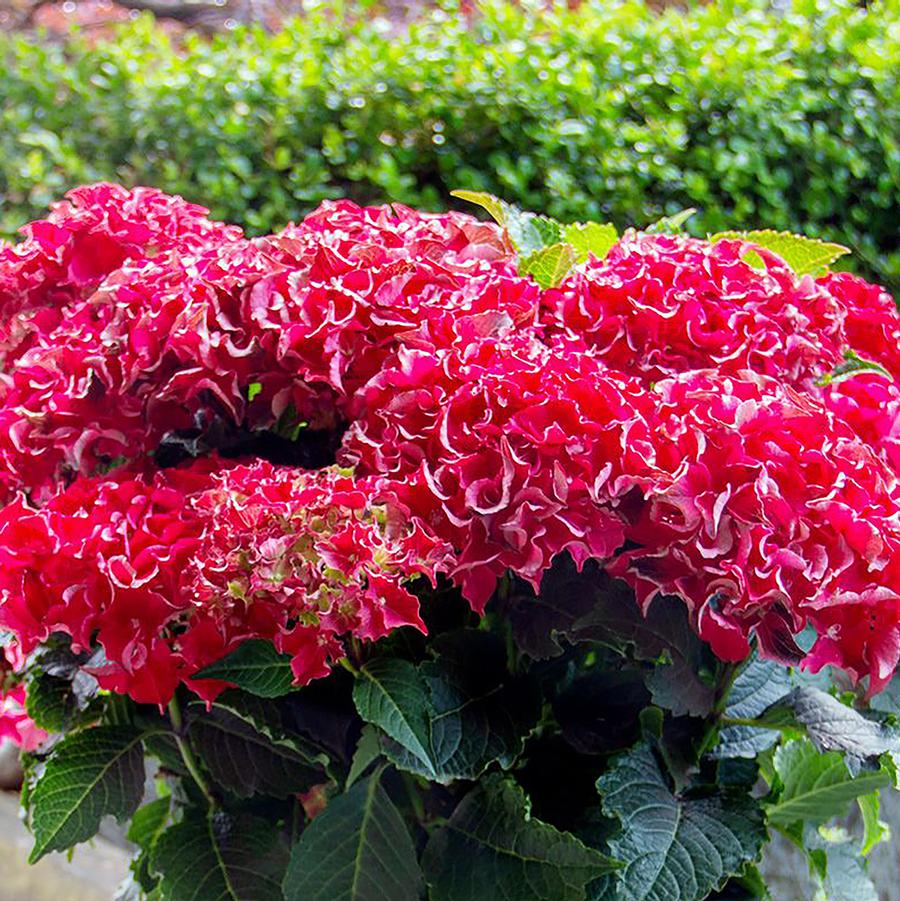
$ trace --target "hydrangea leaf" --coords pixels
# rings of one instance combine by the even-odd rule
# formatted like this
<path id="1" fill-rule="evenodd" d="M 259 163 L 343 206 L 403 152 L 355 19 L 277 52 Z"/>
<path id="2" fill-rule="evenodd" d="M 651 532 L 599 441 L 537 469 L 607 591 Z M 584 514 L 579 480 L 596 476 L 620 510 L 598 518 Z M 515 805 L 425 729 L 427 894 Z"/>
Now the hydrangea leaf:
<path id="1" fill-rule="evenodd" d="M 541 287 L 545 289 L 558 286 L 567 276 L 575 264 L 576 260 L 576 250 L 568 243 L 557 243 L 545 247 L 521 259 L 519 265 L 519 274 L 524 275 L 530 274 Z"/>
<path id="2" fill-rule="evenodd" d="M 156 843 L 165 830 L 169 822 L 171 809 L 171 797 L 165 796 L 154 800 L 138 809 L 132 818 L 127 835 L 128 840 L 138 846 L 140 850 L 131 862 L 130 868 L 134 890 L 133 897 L 139 899 L 154 889 L 158 880 L 151 871 L 151 862 Z"/>
<path id="3" fill-rule="evenodd" d="M 597 785 L 603 799 L 603 812 L 619 819 L 623 831 L 609 843 L 611 854 L 624 862 L 624 868 L 617 872 L 617 889 L 615 896 L 618 901 L 699 901 L 757 858 L 766 837 L 762 813 L 755 801 L 744 794 L 731 795 L 722 793 L 696 798 L 682 798 L 672 793 L 648 745 L 642 744 L 617 759 L 612 768 L 599 779 Z"/>
<path id="4" fill-rule="evenodd" d="M 450 195 L 479 206 L 486 210 L 496 222 L 505 229 L 513 246 L 521 256 L 527 256 L 535 253 L 545 247 L 559 242 L 563 233 L 563 227 L 553 219 L 522 210 L 488 193 L 463 190 L 453 190 Z"/>
<path id="5" fill-rule="evenodd" d="M 423 878 L 411 836 L 397 809 L 375 775 L 356 783 L 344 794 L 331 799 L 326 807 L 304 831 L 292 851 L 283 886 L 285 901 L 419 901 L 423 886 Z"/>
<path id="6" fill-rule="evenodd" d="M 584 587 L 600 577 L 602 570 L 597 561 L 587 560 L 581 573 L 568 553 L 556 557 L 551 566 L 542 576 L 540 589 L 537 595 L 528 583 L 520 579 L 513 579 L 508 597 L 504 600 L 504 614 L 509 619 L 517 645 L 522 652 L 535 659 L 549 659 L 562 653 L 565 639 L 576 623 L 593 609 L 594 593 Z"/>
<path id="7" fill-rule="evenodd" d="M 585 262 L 592 253 L 597 259 L 604 259 L 612 247 L 618 242 L 619 236 L 614 225 L 607 223 L 588 222 L 586 223 L 573 223 L 566 226 L 563 232 L 563 240 L 574 248 L 577 262 Z"/>
<path id="8" fill-rule="evenodd" d="M 813 901 L 878 901 L 878 894 L 867 872 L 867 865 L 856 844 L 850 837 L 839 833 L 832 838 L 824 836 L 814 829 L 807 829 L 804 838 L 804 844 L 812 865 L 813 873 L 820 887 Z"/>
<path id="9" fill-rule="evenodd" d="M 846 755 L 852 771 L 858 769 L 863 761 L 877 758 L 886 752 L 900 751 L 900 737 L 891 729 L 864 716 L 826 692 L 814 687 L 801 687 L 795 689 L 782 700 L 765 712 L 763 719 L 775 722 L 781 721 L 801 726 L 819 751 L 838 751 Z"/>
<path id="10" fill-rule="evenodd" d="M 194 678 L 201 679 L 218 679 L 232 683 L 244 690 L 260 697 L 269 698 L 282 696 L 295 690 L 289 656 L 278 653 L 270 641 L 250 638 L 222 659 L 200 671 Z"/>
<path id="11" fill-rule="evenodd" d="M 218 698 L 208 710 L 202 702 L 188 707 L 188 733 L 214 780 L 221 786 L 239 797 L 249 797 L 260 794 L 281 798 L 288 797 L 326 779 L 325 765 L 328 761 L 299 736 L 285 734 L 278 721 L 276 711 L 257 699 L 242 697 L 232 692 Z"/>
<path id="12" fill-rule="evenodd" d="M 676 234 L 681 232 L 684 224 L 693 216 L 698 212 L 696 208 L 691 207 L 682 210 L 670 216 L 664 216 L 653 223 L 644 230 L 647 234 Z"/>
<path id="13" fill-rule="evenodd" d="M 863 359 L 851 350 L 846 350 L 843 356 L 843 362 L 836 365 L 832 372 L 823 376 L 816 381 L 816 385 L 822 387 L 841 382 L 865 372 L 874 372 L 892 378 L 891 373 L 885 368 L 876 362 Z"/>
<path id="14" fill-rule="evenodd" d="M 741 671 L 733 683 L 724 712 L 726 719 L 747 720 L 757 718 L 768 708 L 789 694 L 792 688 L 790 672 L 788 668 L 774 661 L 762 660 L 755 655 Z M 742 725 L 725 725 L 719 731 L 718 743 L 711 751 L 712 756 L 719 758 L 753 758 L 762 751 L 773 746 L 779 738 L 778 730 Z"/>
<path id="15" fill-rule="evenodd" d="M 157 839 L 152 858 L 152 869 L 162 875 L 157 890 L 159 901 L 270 901 L 281 898 L 281 885 L 288 858 L 288 850 L 274 825 L 262 819 L 247 815 L 233 816 L 222 811 L 205 813 L 190 809 L 181 822 L 169 828 Z"/>
<path id="16" fill-rule="evenodd" d="M 715 242 L 722 240 L 741 240 L 777 254 L 798 275 L 816 273 L 832 264 L 840 257 L 850 252 L 848 248 L 841 245 L 790 233 L 766 229 L 745 232 L 731 231 L 721 232 L 710 237 L 710 241 Z M 758 255 L 754 255 L 761 266 L 762 262 Z M 757 264 L 751 260 L 751 265 Z"/>
<path id="17" fill-rule="evenodd" d="M 463 644 L 470 650 L 465 660 L 448 656 L 416 666 L 395 658 L 382 658 L 366 664 L 354 689 L 354 700 L 361 717 L 386 733 L 381 747 L 386 757 L 399 768 L 444 784 L 457 779 L 476 779 L 493 761 L 508 768 L 518 755 L 540 712 L 540 703 L 530 681 L 508 678 L 502 641 L 485 632 L 470 632 Z"/>
<path id="18" fill-rule="evenodd" d="M 483 901 L 486 892 L 503 901 L 584 901 L 588 883 L 616 867 L 617 862 L 585 845 L 577 838 L 531 817 L 527 800 L 521 789 L 511 780 L 493 774 L 483 780 L 461 802 L 447 823 L 433 833 L 423 857 L 423 866 L 430 889 L 430 901 Z"/>
<path id="19" fill-rule="evenodd" d="M 35 841 L 29 860 L 33 863 L 49 852 L 66 850 L 95 836 L 104 816 L 111 815 L 123 822 L 134 814 L 143 795 L 145 779 L 142 733 L 133 727 L 104 725 L 71 735 L 56 747 L 30 797 L 31 825 Z"/>
<path id="20" fill-rule="evenodd" d="M 871 793 L 891 784 L 891 775 L 882 767 L 852 775 L 840 753 L 833 751 L 821 753 L 809 739 L 795 739 L 777 748 L 774 759 L 774 766 L 778 781 L 766 805 L 767 820 L 770 824 L 787 830 L 799 823 L 818 825 L 841 813 L 851 801 Z"/>
<path id="21" fill-rule="evenodd" d="M 156 799 L 140 807 L 132 817 L 127 834 L 128 840 L 144 849 L 151 847 L 164 829 L 169 816 L 172 801 L 168 795 Z"/>
<path id="22" fill-rule="evenodd" d="M 352 759 L 346 782 L 346 788 L 352 786 L 381 755 L 381 744 L 379 731 L 369 723 L 363 728 Z"/>
<path id="23" fill-rule="evenodd" d="M 646 681 L 655 703 L 678 715 L 706 716 L 710 711 L 714 700 L 714 686 L 702 676 L 707 663 L 703 644 L 691 628 L 683 602 L 678 598 L 658 596 L 653 602 L 645 615 L 641 612 L 630 589 L 623 582 L 600 576 L 592 585 L 594 600 L 591 611 L 574 625 L 567 634 L 571 641 L 595 641 L 615 648 L 630 647 L 636 659 L 656 664 Z"/>
<path id="24" fill-rule="evenodd" d="M 508 204 L 490 193 L 457 189 L 450 192 L 451 196 L 482 207 L 498 224 L 504 227 L 507 225 L 507 214 Z"/>
<path id="25" fill-rule="evenodd" d="M 880 819 L 880 792 L 874 792 L 856 799 L 862 819 L 864 831 L 861 854 L 866 856 L 878 845 L 890 839 L 891 833 L 889 825 Z"/>

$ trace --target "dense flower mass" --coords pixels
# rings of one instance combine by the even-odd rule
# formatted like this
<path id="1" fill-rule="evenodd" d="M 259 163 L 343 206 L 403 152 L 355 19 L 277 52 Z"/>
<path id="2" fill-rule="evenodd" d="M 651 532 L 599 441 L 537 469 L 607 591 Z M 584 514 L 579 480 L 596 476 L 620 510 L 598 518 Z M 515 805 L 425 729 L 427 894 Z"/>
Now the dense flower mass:
<path id="1" fill-rule="evenodd" d="M 891 677 L 900 656 L 900 322 L 890 296 L 850 274 L 799 277 L 776 255 L 738 240 L 707 241 L 627 232 L 603 260 L 590 257 L 554 289 L 517 274 L 515 254 L 503 230 L 463 215 L 330 203 L 279 234 L 252 241 L 183 201 L 153 191 L 100 185 L 76 191 L 14 246 L 0 247 L 0 494 L 0 623 L 26 655 L 56 632 L 67 634 L 76 650 L 103 649 L 91 668 L 101 685 L 145 702 L 165 703 L 182 681 L 207 698 L 222 687 L 195 674 L 250 637 L 265 638 L 290 656 L 298 685 L 326 674 L 352 639 L 375 640 L 402 626 L 425 629 L 409 581 L 446 573 L 480 612 L 507 570 L 537 585 L 556 555 L 595 560 L 631 585 L 644 606 L 659 592 L 681 596 L 701 637 L 725 660 L 742 659 L 754 640 L 768 656 L 842 667 L 875 692 Z M 849 351 L 884 368 L 824 383 Z M 790 637 L 810 625 L 818 637 L 807 654 Z"/>

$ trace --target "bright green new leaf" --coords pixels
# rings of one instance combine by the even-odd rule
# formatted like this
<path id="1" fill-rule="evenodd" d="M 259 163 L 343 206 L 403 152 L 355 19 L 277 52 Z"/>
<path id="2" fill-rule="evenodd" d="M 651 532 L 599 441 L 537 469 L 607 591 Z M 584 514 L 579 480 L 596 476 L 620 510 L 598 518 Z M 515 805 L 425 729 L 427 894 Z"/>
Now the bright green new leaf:
<path id="1" fill-rule="evenodd" d="M 680 233 L 685 222 L 697 213 L 696 208 L 691 207 L 682 210 L 671 216 L 664 216 L 646 228 L 645 232 L 649 234 L 675 234 Z"/>
<path id="2" fill-rule="evenodd" d="M 861 772 L 855 776 L 851 775 L 841 754 L 835 751 L 822 753 L 807 739 L 791 740 L 777 749 L 773 763 L 779 780 L 766 804 L 767 819 L 771 825 L 787 829 L 799 823 L 819 825 L 842 813 L 851 801 L 879 790 L 891 783 L 891 776 L 882 768 Z"/>
<path id="3" fill-rule="evenodd" d="M 574 248 L 577 262 L 585 262 L 591 253 L 598 259 L 603 259 L 617 242 L 619 237 L 616 227 L 608 223 L 586 222 L 588 223 L 575 223 L 565 226 L 562 237 L 565 243 L 569 244 Z"/>
<path id="4" fill-rule="evenodd" d="M 841 245 L 786 232 L 780 232 L 768 229 L 747 232 L 727 231 L 710 236 L 710 241 L 715 242 L 722 240 L 741 240 L 777 254 L 798 275 L 817 273 L 829 266 L 840 257 L 850 252 L 848 248 Z M 762 259 L 754 254 L 755 260 L 750 259 L 751 265 L 762 265 Z"/>
<path id="5" fill-rule="evenodd" d="M 519 273 L 523 275 L 531 274 L 537 283 L 544 289 L 557 286 L 564 280 L 576 263 L 576 251 L 570 244 L 559 243 L 545 247 L 519 261 Z"/>

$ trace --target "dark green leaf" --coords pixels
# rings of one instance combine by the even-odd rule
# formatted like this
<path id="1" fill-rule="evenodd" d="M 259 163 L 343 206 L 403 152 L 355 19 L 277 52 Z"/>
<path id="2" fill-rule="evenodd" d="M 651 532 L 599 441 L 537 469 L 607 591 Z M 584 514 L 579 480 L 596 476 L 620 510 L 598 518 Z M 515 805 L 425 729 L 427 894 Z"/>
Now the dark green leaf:
<path id="1" fill-rule="evenodd" d="M 240 797 L 264 794 L 272 797 L 285 798 L 326 780 L 325 767 L 326 760 L 300 736 L 285 734 L 276 710 L 270 702 L 228 691 L 215 701 L 207 712 L 205 704 L 198 702 L 188 707 L 188 735 L 214 780 L 225 789 Z"/>
<path id="2" fill-rule="evenodd" d="M 777 662 L 760 660 L 755 654 L 734 681 L 724 713 L 726 717 L 737 719 L 754 719 L 789 693 L 791 689 L 791 675 L 789 669 Z M 778 730 L 739 725 L 733 725 L 720 728 L 718 743 L 711 753 L 718 758 L 752 757 L 775 744 L 779 737 Z"/>
<path id="3" fill-rule="evenodd" d="M 615 867 L 615 862 L 585 845 L 573 835 L 531 818 L 525 794 L 510 780 L 494 774 L 486 778 L 464 798 L 446 825 L 434 831 L 424 854 L 423 865 L 431 891 L 430 901 L 484 901 L 485 897 L 514 901 L 580 901 L 586 897 L 585 888 L 589 882 Z"/>
<path id="4" fill-rule="evenodd" d="M 205 814 L 191 809 L 181 822 L 165 831 L 157 840 L 152 859 L 152 868 L 162 876 L 158 887 L 159 901 L 282 901 L 281 885 L 288 858 L 287 848 L 274 826 L 264 820 L 245 815 L 232 816 L 223 812 Z"/>
<path id="5" fill-rule="evenodd" d="M 139 851 L 132 861 L 130 867 L 132 875 L 134 898 L 141 898 L 141 892 L 148 892 L 155 888 L 157 880 L 151 870 L 151 859 L 157 840 L 168 824 L 170 815 L 170 797 L 161 797 L 139 808 L 133 817 L 127 835 L 128 840 L 139 846 Z M 123 894 L 122 901 L 129 895 Z"/>
<path id="6" fill-rule="evenodd" d="M 423 887 L 423 877 L 417 861 L 415 849 L 407 828 L 376 775 L 357 783 L 344 794 L 330 800 L 326 809 L 313 820 L 292 850 L 290 863 L 284 881 L 285 901 L 418 901 Z"/>
<path id="7" fill-rule="evenodd" d="M 379 731 L 373 726 L 367 724 L 363 729 L 347 776 L 346 785 L 347 789 L 354 784 L 381 755 L 381 743 Z"/>
<path id="8" fill-rule="evenodd" d="M 27 681 L 26 710 L 33 721 L 41 728 L 49 732 L 62 732 L 68 729 L 82 712 L 86 710 L 98 691 L 96 679 L 78 669 L 71 679 L 55 676 L 47 672 L 37 671 L 32 674 Z"/>
<path id="9" fill-rule="evenodd" d="M 762 814 L 757 804 L 743 793 L 733 796 L 721 793 L 694 799 L 681 798 L 674 795 L 666 783 L 649 746 L 641 745 L 616 760 L 613 768 L 597 781 L 605 814 L 620 818 L 622 834 L 610 842 L 611 853 L 624 862 L 625 867 L 617 873 L 618 884 L 615 898 L 624 901 L 698 901 L 726 882 L 729 877 L 742 871 L 746 864 L 757 859 L 766 836 Z"/>
<path id="10" fill-rule="evenodd" d="M 382 745 L 385 755 L 398 767 L 445 784 L 456 779 L 476 779 L 493 760 L 508 768 L 522 749 L 524 740 L 541 712 L 538 699 L 529 681 L 509 679 L 505 666 L 505 649 L 497 636 L 472 631 L 463 646 L 470 649 L 466 660 L 445 655 L 436 661 L 415 666 L 397 658 L 380 658 L 366 665 L 354 689 L 354 700 L 363 719 L 381 728 L 389 738 Z"/>
<path id="11" fill-rule="evenodd" d="M 804 728 L 808 736 L 820 751 L 836 750 L 846 755 L 852 771 L 863 761 L 875 758 L 886 752 L 900 750 L 900 739 L 895 732 L 874 721 L 867 718 L 828 693 L 812 687 L 802 687 L 796 689 L 764 714 L 766 719 L 790 714 L 794 722 Z"/>
<path id="12" fill-rule="evenodd" d="M 513 580 L 509 597 L 505 603 L 504 612 L 511 624 L 518 648 L 534 659 L 545 659 L 554 657 L 562 652 L 564 639 L 578 621 L 590 612 L 595 602 L 595 592 L 585 587 L 595 579 L 600 578 L 601 568 L 593 561 L 587 561 L 582 572 L 578 572 L 570 555 L 564 554 L 555 558 L 550 569 L 545 572 L 537 596 L 529 584 L 519 579 Z"/>
<path id="13" fill-rule="evenodd" d="M 143 795 L 145 779 L 143 752 L 140 731 L 124 726 L 100 726 L 69 736 L 56 747 L 34 789 L 30 798 L 31 823 L 35 844 L 29 859 L 33 863 L 49 852 L 65 850 L 94 836 L 99 828 L 102 817 L 112 815 L 124 822 L 137 808 Z"/>
<path id="14" fill-rule="evenodd" d="M 775 754 L 774 765 L 779 780 L 767 801 L 766 808 L 768 822 L 783 829 L 789 829 L 799 823 L 819 825 L 844 812 L 851 801 L 879 790 L 891 783 L 891 775 L 883 768 L 864 771 L 855 776 L 850 773 L 840 753 L 833 751 L 822 753 L 807 739 L 791 740 L 778 748 Z"/>
<path id="15" fill-rule="evenodd" d="M 614 647 L 630 646 L 637 660 L 657 663 L 646 680 L 654 702 L 677 715 L 704 716 L 711 711 L 715 692 L 712 684 L 702 677 L 707 652 L 690 625 L 684 603 L 678 598 L 660 596 L 654 599 L 645 617 L 635 602 L 633 593 L 623 582 L 601 575 L 592 586 L 586 585 L 584 590 L 593 592 L 591 611 L 574 625 L 567 635 L 573 641 L 595 641 Z"/>
<path id="16" fill-rule="evenodd" d="M 279 697 L 295 690 L 289 656 L 278 653 L 270 642 L 262 639 L 252 639 L 245 642 L 224 658 L 202 670 L 194 678 L 220 679 L 229 682 L 250 693 L 265 698 Z"/>

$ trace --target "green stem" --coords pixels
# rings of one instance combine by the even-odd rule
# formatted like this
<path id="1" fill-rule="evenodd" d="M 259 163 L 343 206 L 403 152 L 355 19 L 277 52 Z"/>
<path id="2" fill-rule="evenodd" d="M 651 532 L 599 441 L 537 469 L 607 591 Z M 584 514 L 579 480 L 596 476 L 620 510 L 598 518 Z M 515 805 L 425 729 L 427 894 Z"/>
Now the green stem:
<path id="1" fill-rule="evenodd" d="M 352 674 L 355 678 L 359 678 L 361 674 L 358 668 L 353 665 L 348 658 L 345 657 L 340 659 L 340 665 Z"/>
<path id="2" fill-rule="evenodd" d="M 414 813 L 419 823 L 424 825 L 426 820 L 426 812 L 423 800 L 419 791 L 418 783 L 415 777 L 408 773 L 402 773 L 403 781 Z"/>
<path id="3" fill-rule="evenodd" d="M 782 731 L 783 727 L 773 723 L 768 723 L 750 718 L 732 717 L 724 716 L 719 719 L 722 726 L 743 726 L 774 731 Z"/>
<path id="4" fill-rule="evenodd" d="M 188 772 L 211 808 L 215 808 L 217 804 L 208 782 L 203 774 L 192 748 L 183 734 L 183 716 L 177 699 L 174 695 L 168 706 L 168 710 L 172 726 L 172 732 L 183 761 Z"/>

